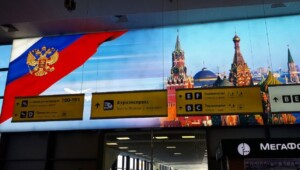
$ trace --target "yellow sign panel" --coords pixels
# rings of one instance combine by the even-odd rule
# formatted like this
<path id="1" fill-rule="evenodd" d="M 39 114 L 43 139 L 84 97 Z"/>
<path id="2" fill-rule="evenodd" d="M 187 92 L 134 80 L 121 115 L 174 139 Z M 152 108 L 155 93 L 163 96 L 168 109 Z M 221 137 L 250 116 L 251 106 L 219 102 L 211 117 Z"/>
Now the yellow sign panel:
<path id="1" fill-rule="evenodd" d="M 15 99 L 14 110 L 12 120 L 12 122 L 20 122 L 43 121 L 66 120 L 82 120 L 83 116 L 83 112 L 84 94 L 77 94 L 73 95 L 65 95 L 47 96 L 25 97 L 18 97 Z"/>
<path id="2" fill-rule="evenodd" d="M 92 98 L 91 119 L 104 118 L 113 118 L 136 117 L 148 117 L 163 116 L 167 116 L 167 91 L 166 90 L 162 91 L 141 91 L 131 92 L 109 93 L 93 93 Z"/>
<path id="3" fill-rule="evenodd" d="M 209 89 L 181 89 L 176 91 L 177 111 L 177 115 L 197 115 L 220 114 L 226 114 L 249 113 L 262 113 L 263 111 L 262 100 L 259 87 L 238 87 L 236 88 L 225 88 L 213 89 L 215 88 Z"/>

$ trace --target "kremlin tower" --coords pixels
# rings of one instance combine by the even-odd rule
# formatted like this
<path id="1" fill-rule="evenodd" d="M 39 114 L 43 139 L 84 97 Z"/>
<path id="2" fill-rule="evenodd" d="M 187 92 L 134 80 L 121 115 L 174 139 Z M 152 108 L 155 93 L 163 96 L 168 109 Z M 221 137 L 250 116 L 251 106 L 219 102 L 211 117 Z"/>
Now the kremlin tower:
<path id="1" fill-rule="evenodd" d="M 289 83 L 299 83 L 299 78 L 297 70 L 294 62 L 290 52 L 290 50 L 288 47 L 288 68 L 289 80 L 288 78 Z"/>
<path id="2" fill-rule="evenodd" d="M 175 49 L 172 54 L 172 61 L 171 74 L 167 81 L 168 102 L 168 121 L 175 120 L 176 116 L 176 89 L 189 88 L 193 88 L 194 86 L 194 81 L 192 77 L 187 75 L 187 69 L 185 65 L 185 57 L 184 52 L 181 48 L 180 41 L 179 42 L 179 37 L 177 34 L 177 41 L 176 39 Z"/>
<path id="3" fill-rule="evenodd" d="M 233 39 L 234 44 L 235 48 L 235 52 L 232 65 L 231 66 L 229 77 L 229 81 L 233 83 L 234 86 L 247 86 L 252 85 L 252 77 L 251 72 L 244 60 L 242 53 L 241 54 L 239 43 L 240 43 L 240 39 L 236 34 Z"/>

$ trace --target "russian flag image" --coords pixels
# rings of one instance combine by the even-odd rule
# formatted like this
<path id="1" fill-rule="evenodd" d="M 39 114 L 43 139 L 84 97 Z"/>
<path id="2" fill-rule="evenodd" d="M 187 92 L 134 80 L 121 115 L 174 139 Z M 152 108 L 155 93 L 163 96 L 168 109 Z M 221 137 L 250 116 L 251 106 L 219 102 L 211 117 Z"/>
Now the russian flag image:
<path id="1" fill-rule="evenodd" d="M 36 38 L 27 39 L 14 41 L 13 48 L 7 79 L 0 119 L 0 124 L 12 117 L 15 97 L 30 96 L 36 96 L 40 94 L 56 82 L 64 77 L 77 68 L 84 64 L 97 50 L 97 49 L 103 42 L 115 39 L 125 33 L 125 31 L 117 31 L 113 32 L 107 32 L 86 34 L 82 34 L 59 36 Z"/>

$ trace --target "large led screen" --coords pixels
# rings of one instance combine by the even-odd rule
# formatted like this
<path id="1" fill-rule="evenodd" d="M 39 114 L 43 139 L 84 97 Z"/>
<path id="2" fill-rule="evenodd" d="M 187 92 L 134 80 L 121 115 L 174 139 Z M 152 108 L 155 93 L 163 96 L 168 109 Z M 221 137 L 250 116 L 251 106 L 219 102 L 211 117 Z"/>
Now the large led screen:
<path id="1" fill-rule="evenodd" d="M 251 125 L 262 125 L 266 123 L 283 124 L 292 124 L 299 123 L 300 117 L 297 113 L 287 113 L 272 115 L 269 110 L 267 86 L 275 84 L 294 84 L 299 83 L 299 69 L 300 44 L 299 35 L 300 26 L 299 22 L 300 16 L 281 17 L 222 22 L 146 29 L 128 30 L 114 32 L 46 37 L 16 40 L 14 41 L 5 92 L 1 117 L 1 131 L 25 131 L 48 130 L 131 128 L 158 127 L 222 126 Z M 252 86 L 254 85 L 261 86 L 262 100 L 265 106 L 263 115 L 248 114 L 234 115 L 205 115 L 180 117 L 176 115 L 176 102 L 173 96 L 177 88 L 219 88 L 231 86 Z M 134 118 L 90 119 L 91 109 L 91 93 L 154 90 L 164 90 L 168 90 L 168 117 Z M 12 114 L 14 97 L 19 96 L 53 95 L 62 94 L 76 94 L 85 93 L 83 120 L 65 121 L 53 121 L 13 123 L 11 118 Z M 46 63 L 42 63 L 42 57 L 48 57 Z M 59 58 L 55 57 L 58 52 Z"/>

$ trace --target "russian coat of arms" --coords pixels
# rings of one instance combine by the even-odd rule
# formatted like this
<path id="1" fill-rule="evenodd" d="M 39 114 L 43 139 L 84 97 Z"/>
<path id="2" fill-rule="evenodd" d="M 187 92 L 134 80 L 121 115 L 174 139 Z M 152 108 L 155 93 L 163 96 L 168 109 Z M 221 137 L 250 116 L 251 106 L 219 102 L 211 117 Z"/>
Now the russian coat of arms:
<path id="1" fill-rule="evenodd" d="M 28 66 L 30 74 L 37 76 L 44 76 L 48 74 L 48 72 L 52 72 L 55 70 L 54 65 L 58 60 L 59 56 L 59 54 L 57 50 L 53 48 L 48 48 L 45 46 L 44 46 L 40 49 L 35 49 L 29 52 L 27 58 L 27 62 L 26 62 Z"/>

